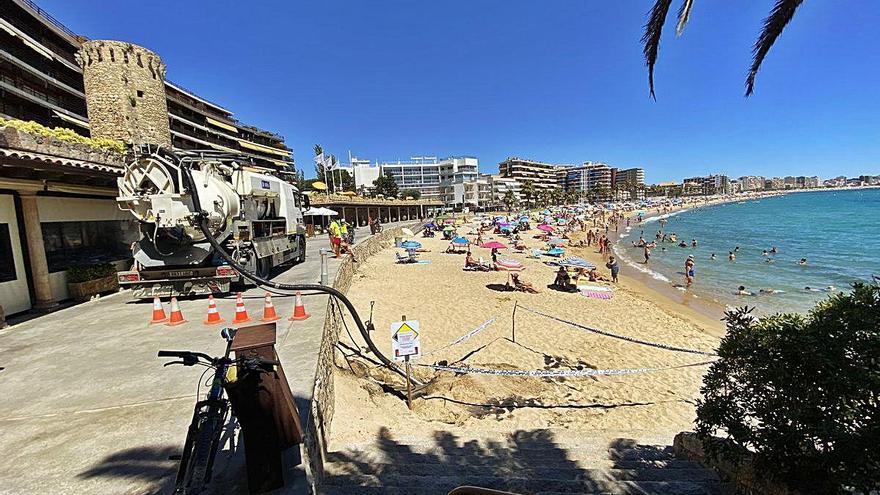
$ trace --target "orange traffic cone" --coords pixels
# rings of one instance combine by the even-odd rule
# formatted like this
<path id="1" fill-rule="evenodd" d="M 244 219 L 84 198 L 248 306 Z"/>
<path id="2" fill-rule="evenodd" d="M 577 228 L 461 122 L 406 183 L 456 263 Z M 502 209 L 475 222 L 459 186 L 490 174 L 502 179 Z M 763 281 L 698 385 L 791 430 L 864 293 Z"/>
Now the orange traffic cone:
<path id="1" fill-rule="evenodd" d="M 208 304 L 207 318 L 202 322 L 206 325 L 211 325 L 223 323 L 227 321 L 221 317 L 217 309 L 215 301 L 212 295 L 209 295 Z"/>
<path id="2" fill-rule="evenodd" d="M 164 311 L 160 298 L 157 296 L 154 297 L 153 305 L 152 320 L 150 321 L 150 325 L 166 322 L 168 319 Z"/>
<path id="3" fill-rule="evenodd" d="M 276 313 L 275 308 L 272 302 L 271 298 L 271 294 L 267 292 L 265 296 L 265 300 L 263 317 L 259 320 L 265 322 L 269 322 L 279 320 L 280 318 Z"/>
<path id="4" fill-rule="evenodd" d="M 236 310 L 234 320 L 231 322 L 234 324 L 244 323 L 250 321 L 250 317 L 249 317 L 243 301 L 242 294 L 238 292 L 236 300 Z"/>
<path id="5" fill-rule="evenodd" d="M 171 297 L 171 313 L 169 321 L 165 324 L 168 326 L 174 326 L 182 324 L 188 322 L 184 318 L 178 304 L 176 297 Z"/>
<path id="6" fill-rule="evenodd" d="M 296 294 L 296 302 L 293 315 L 289 319 L 289 321 L 295 321 L 304 320 L 310 317 L 310 314 L 306 313 L 302 300 L 301 292 L 297 291 Z"/>

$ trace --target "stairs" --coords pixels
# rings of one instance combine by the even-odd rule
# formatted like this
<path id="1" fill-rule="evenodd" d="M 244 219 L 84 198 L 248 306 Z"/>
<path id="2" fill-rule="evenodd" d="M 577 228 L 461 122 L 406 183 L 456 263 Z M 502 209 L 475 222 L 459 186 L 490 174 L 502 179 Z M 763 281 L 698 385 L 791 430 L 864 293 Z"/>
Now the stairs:
<path id="1" fill-rule="evenodd" d="M 586 438 L 557 439 L 547 430 L 520 432 L 503 436 L 463 440 L 448 432 L 437 432 L 434 439 L 395 440 L 382 433 L 374 444 L 350 446 L 344 450 L 327 453 L 324 476 L 317 493 L 329 495 L 444 495 L 460 485 L 470 485 L 528 495 L 556 495 L 577 493 L 603 495 L 731 495 L 735 492 L 714 473 L 695 462 L 675 458 L 669 445 L 644 445 L 622 438 L 604 441 Z"/>

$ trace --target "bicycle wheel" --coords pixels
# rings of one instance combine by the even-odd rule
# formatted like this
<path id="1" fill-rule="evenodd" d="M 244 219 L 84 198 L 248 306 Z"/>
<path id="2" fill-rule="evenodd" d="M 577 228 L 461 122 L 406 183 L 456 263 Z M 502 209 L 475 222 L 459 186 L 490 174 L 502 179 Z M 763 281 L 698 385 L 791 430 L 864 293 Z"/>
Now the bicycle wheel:
<path id="1" fill-rule="evenodd" d="M 197 418 L 193 426 L 188 433 L 175 491 L 175 495 L 195 495 L 200 494 L 211 479 L 211 471 L 222 431 L 222 427 L 225 417 L 225 406 L 216 404 L 207 406 L 207 410 L 201 413 L 196 413 Z"/>

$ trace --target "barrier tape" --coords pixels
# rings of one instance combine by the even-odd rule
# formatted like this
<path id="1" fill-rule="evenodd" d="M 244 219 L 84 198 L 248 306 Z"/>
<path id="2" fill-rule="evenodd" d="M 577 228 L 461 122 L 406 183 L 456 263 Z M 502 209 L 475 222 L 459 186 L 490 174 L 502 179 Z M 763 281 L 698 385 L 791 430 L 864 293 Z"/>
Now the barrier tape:
<path id="1" fill-rule="evenodd" d="M 711 361 L 676 366 L 656 368 L 610 369 L 557 370 L 510 370 L 451 366 L 420 364 L 415 365 L 422 367 L 462 374 L 474 374 L 504 376 L 521 376 L 545 378 L 560 377 L 603 376 L 628 375 L 706 365 L 713 363 Z"/>
<path id="2" fill-rule="evenodd" d="M 425 356 L 429 356 L 446 349 L 452 347 L 465 341 L 471 338 L 479 333 L 493 323 L 498 317 L 494 317 L 479 326 L 465 334 L 461 336 L 452 342 L 429 353 L 425 354 Z"/>
<path id="3" fill-rule="evenodd" d="M 525 307 L 520 305 L 519 307 L 527 311 L 574 327 L 601 335 L 626 341 L 633 343 L 639 344 L 666 350 L 710 356 L 718 356 L 714 353 L 672 346 L 664 344 L 646 341 L 601 330 L 589 327 L 576 323 L 572 322 Z"/>

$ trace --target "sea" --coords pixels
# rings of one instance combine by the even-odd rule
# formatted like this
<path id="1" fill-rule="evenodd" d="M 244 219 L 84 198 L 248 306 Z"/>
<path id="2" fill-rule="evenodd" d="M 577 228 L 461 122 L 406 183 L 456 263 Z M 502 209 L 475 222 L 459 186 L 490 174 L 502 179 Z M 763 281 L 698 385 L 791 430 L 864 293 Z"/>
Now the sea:
<path id="1" fill-rule="evenodd" d="M 638 270 L 670 288 L 730 307 L 750 306 L 759 315 L 787 312 L 806 313 L 820 301 L 840 291 L 849 291 L 853 282 L 871 282 L 874 275 L 880 276 L 880 188 L 830 191 L 801 192 L 690 209 L 645 219 L 642 223 L 633 223 L 622 235 L 614 250 L 624 263 L 623 269 Z M 652 252 L 649 264 L 643 264 L 643 250 L 631 246 L 642 234 L 649 243 L 660 229 L 687 242 L 688 248 L 671 242 L 660 243 Z M 685 288 L 684 264 L 689 254 L 695 256 L 696 280 L 690 288 Z M 755 295 L 737 295 L 739 285 Z M 736 261 L 729 261 L 728 255 L 737 248 Z M 695 238 L 698 247 L 690 246 Z M 806 264 L 798 264 L 805 257 Z M 775 246 L 776 254 L 769 253 Z"/>

